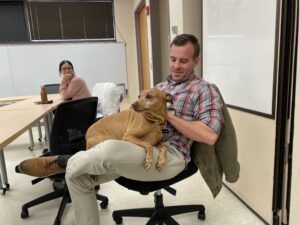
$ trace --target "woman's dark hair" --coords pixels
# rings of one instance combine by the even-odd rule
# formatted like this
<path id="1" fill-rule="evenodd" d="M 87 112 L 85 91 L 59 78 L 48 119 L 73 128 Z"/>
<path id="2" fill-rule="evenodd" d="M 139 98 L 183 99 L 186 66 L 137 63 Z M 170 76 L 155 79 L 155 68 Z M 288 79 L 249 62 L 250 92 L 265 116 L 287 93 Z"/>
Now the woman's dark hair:
<path id="1" fill-rule="evenodd" d="M 179 46 L 183 46 L 190 42 L 193 46 L 194 50 L 194 59 L 198 57 L 199 57 L 200 51 L 200 43 L 199 45 L 198 40 L 194 35 L 188 34 L 179 34 L 181 35 L 177 35 L 173 40 L 170 45 L 171 48 L 173 46 L 171 45 Z"/>
<path id="2" fill-rule="evenodd" d="M 61 71 L 61 67 L 65 64 L 69 64 L 72 68 L 74 70 L 73 64 L 68 60 L 62 60 L 59 65 L 59 73 Z"/>

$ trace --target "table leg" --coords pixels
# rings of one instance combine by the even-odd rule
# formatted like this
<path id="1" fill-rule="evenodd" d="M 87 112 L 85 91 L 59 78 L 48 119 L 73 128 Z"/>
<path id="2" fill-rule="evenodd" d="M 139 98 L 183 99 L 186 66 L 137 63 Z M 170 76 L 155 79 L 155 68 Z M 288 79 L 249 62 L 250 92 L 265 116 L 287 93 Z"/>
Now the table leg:
<path id="1" fill-rule="evenodd" d="M 30 146 L 28 147 L 30 151 L 32 151 L 34 147 L 34 143 L 33 136 L 32 128 L 29 128 L 28 130 L 30 142 Z"/>
<path id="2" fill-rule="evenodd" d="M 3 184 L 2 182 L 1 173 L 0 175 L 0 180 L 1 188 L 0 188 L 3 192 L 3 196 L 5 194 L 6 190 L 6 189 Z"/>
<path id="3" fill-rule="evenodd" d="M 40 121 L 38 121 L 37 126 L 38 130 L 39 138 L 38 137 L 39 142 L 42 142 L 42 134 L 41 125 Z"/>
<path id="4" fill-rule="evenodd" d="M 3 189 L 3 193 L 4 195 L 6 191 L 9 190 L 10 186 L 8 182 L 6 167 L 5 159 L 4 157 L 4 153 L 3 149 L 0 149 L 0 166 L 1 178 L 1 182 Z"/>
<path id="5" fill-rule="evenodd" d="M 51 126 L 50 122 L 49 115 L 50 114 L 51 115 L 50 113 L 46 115 L 45 119 L 44 117 L 45 134 L 47 141 L 47 148 L 50 149 L 49 143 L 50 141 L 50 139 Z"/>
<path id="6" fill-rule="evenodd" d="M 53 112 L 52 112 L 48 114 L 49 123 L 50 131 L 51 133 L 54 118 L 54 116 Z"/>

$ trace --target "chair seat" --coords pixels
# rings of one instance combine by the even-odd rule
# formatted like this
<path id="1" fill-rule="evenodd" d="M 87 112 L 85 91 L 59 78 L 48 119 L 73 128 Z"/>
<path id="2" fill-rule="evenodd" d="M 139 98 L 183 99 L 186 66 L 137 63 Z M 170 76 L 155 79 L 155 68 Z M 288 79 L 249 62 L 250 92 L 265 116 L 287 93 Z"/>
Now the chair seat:
<path id="1" fill-rule="evenodd" d="M 176 176 L 170 179 L 161 181 L 153 181 L 149 182 L 141 181 L 134 180 L 123 177 L 121 177 L 115 180 L 117 183 L 131 190 L 137 191 L 141 193 L 147 193 L 151 192 L 167 187 L 192 175 L 198 171 L 198 169 L 192 159 L 188 164 L 185 170 L 184 170 Z"/>
<path id="2" fill-rule="evenodd" d="M 205 207 L 200 204 L 189 205 L 169 206 L 165 207 L 163 203 L 163 196 L 161 193 L 160 189 L 164 189 L 175 196 L 176 192 L 177 191 L 170 187 L 169 186 L 182 180 L 194 174 L 199 170 L 193 161 L 192 161 L 186 166 L 188 167 L 176 176 L 170 179 L 161 181 L 152 181 L 147 182 L 134 180 L 121 177 L 115 180 L 119 184 L 131 190 L 137 191 L 143 194 L 147 194 L 151 192 L 155 191 L 154 197 L 155 197 L 154 203 L 155 203 L 154 207 L 150 208 L 143 208 L 131 209 L 117 210 L 113 211 L 112 217 L 116 224 L 122 224 L 123 220 L 123 217 L 145 217 L 150 218 L 145 225 L 154 225 L 158 224 L 160 225 L 164 224 L 171 225 L 180 225 L 171 217 L 179 214 L 194 212 L 198 212 L 198 219 L 203 220 L 205 219 Z"/>

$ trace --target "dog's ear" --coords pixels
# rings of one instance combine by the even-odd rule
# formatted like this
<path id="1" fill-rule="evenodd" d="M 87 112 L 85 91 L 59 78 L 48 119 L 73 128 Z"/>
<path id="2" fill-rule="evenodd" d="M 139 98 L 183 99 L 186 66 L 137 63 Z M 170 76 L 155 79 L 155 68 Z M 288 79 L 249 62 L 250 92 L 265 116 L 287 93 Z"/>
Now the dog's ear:
<path id="1" fill-rule="evenodd" d="M 171 94 L 167 93 L 165 93 L 166 101 L 167 102 L 171 103 L 172 105 L 173 103 L 173 99 Z"/>

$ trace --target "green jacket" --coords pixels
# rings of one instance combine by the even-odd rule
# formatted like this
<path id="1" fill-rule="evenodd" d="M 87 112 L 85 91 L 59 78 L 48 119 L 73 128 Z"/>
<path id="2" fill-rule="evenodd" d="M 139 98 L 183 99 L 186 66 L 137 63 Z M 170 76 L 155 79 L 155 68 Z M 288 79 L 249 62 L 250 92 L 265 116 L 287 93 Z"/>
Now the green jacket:
<path id="1" fill-rule="evenodd" d="M 223 174 L 225 174 L 226 181 L 232 183 L 237 181 L 239 177 L 240 167 L 238 160 L 238 153 L 236 135 L 234 127 L 229 113 L 225 103 L 221 95 L 220 94 L 223 104 L 222 112 L 223 116 L 223 122 L 222 126 L 217 142 L 213 146 L 206 144 L 198 142 L 194 142 L 191 149 L 192 158 L 199 169 L 201 174 L 211 191 L 214 197 L 216 197 L 220 191 L 222 187 L 222 182 Z"/>

